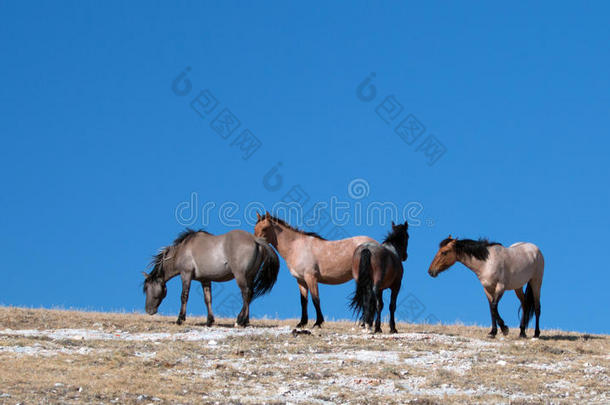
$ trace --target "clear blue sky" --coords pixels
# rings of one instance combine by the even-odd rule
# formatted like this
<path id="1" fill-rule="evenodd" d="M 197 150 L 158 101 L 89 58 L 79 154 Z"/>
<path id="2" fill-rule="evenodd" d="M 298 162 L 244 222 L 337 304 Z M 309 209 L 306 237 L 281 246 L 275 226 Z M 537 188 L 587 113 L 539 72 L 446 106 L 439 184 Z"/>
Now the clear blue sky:
<path id="1" fill-rule="evenodd" d="M 411 294 L 426 308 L 411 313 L 418 322 L 431 315 L 444 322 L 489 324 L 488 305 L 476 276 L 459 264 L 435 280 L 426 273 L 439 242 L 450 233 L 462 237 L 486 236 L 506 244 L 528 240 L 540 246 L 547 262 L 542 294 L 542 327 L 608 333 L 610 271 L 607 267 L 609 217 L 608 156 L 610 125 L 610 5 L 604 1 L 568 6 L 553 2 L 519 5 L 416 3 L 299 6 L 279 1 L 265 8 L 246 2 L 221 2 L 160 7 L 149 2 L 50 2 L 30 3 L 1 1 L 0 6 L 0 89 L 1 179 L 0 243 L 3 251 L 0 305 L 143 311 L 140 273 L 158 248 L 171 242 L 183 227 L 175 217 L 176 207 L 194 192 L 201 203 L 233 201 L 242 207 L 252 200 L 271 206 L 297 183 L 310 195 L 310 202 L 327 200 L 333 195 L 348 201 L 347 185 L 354 178 L 366 179 L 371 191 L 364 201 L 420 202 L 422 225 L 413 227 L 400 302 Z M 279 280 L 271 294 L 253 303 L 254 316 L 297 317 L 300 313 L 297 285 L 282 262 Z M 353 284 L 321 287 L 322 307 L 327 319 L 348 318 L 347 299 Z M 397 122 L 412 113 L 427 130 L 412 146 L 406 143 L 393 131 Z M 240 120 L 240 127 L 226 141 L 210 127 L 213 118 L 226 107 Z M 192 99 L 207 88 L 219 103 L 215 110 L 203 119 L 189 106 Z M 377 106 L 390 94 L 404 107 L 398 119 L 387 125 L 376 113 Z M 233 141 L 248 128 L 263 144 L 247 161 Z M 433 166 L 417 145 L 432 134 L 447 150 Z M 215 292 L 217 312 L 235 316 L 228 302 L 237 289 L 232 281 Z M 517 300 L 512 292 L 504 296 L 499 311 L 512 327 L 517 325 Z M 160 312 L 178 315 L 179 281 L 173 280 Z M 344 231 L 382 239 L 389 225 L 351 225 Z M 356 87 L 373 71 L 376 99 L 366 102 L 357 97 Z M 189 65 L 190 94 L 181 97 L 172 91 L 172 80 Z M 279 161 L 283 182 L 277 192 L 263 186 L 263 176 Z M 205 313 L 199 285 L 194 285 L 187 313 Z M 205 228 L 220 234 L 232 229 L 215 216 Z"/>

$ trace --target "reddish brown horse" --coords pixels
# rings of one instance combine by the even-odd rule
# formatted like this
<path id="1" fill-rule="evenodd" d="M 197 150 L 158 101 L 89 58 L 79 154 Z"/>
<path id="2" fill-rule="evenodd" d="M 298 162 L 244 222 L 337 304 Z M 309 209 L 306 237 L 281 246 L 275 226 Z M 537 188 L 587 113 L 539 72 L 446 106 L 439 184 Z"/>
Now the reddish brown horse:
<path id="1" fill-rule="evenodd" d="M 342 284 L 352 279 L 351 263 L 354 250 L 360 245 L 367 242 L 376 243 L 373 239 L 365 236 L 359 236 L 333 241 L 326 240 L 317 234 L 303 231 L 295 228 L 284 221 L 267 213 L 262 216 L 257 213 L 258 219 L 255 229 L 255 236 L 263 237 L 278 250 L 279 254 L 284 258 L 292 275 L 296 278 L 299 286 L 302 312 L 301 320 L 296 327 L 304 327 L 308 321 L 307 307 L 308 291 L 311 291 L 312 300 L 316 310 L 317 318 L 314 326 L 320 326 L 324 321 L 320 306 L 318 283 L 329 284 Z"/>
<path id="2" fill-rule="evenodd" d="M 368 242 L 361 245 L 354 252 L 352 262 L 352 274 L 356 282 L 356 288 L 350 304 L 355 313 L 362 314 L 362 322 L 370 331 L 375 314 L 377 315 L 374 333 L 381 332 L 381 313 L 383 306 L 383 289 L 391 288 L 390 313 L 390 333 L 397 333 L 394 317 L 397 297 L 400 289 L 403 273 L 402 261 L 407 259 L 407 250 L 409 237 L 408 232 L 408 223 L 396 225 L 392 221 L 392 229 L 382 244 L 375 242 Z"/>

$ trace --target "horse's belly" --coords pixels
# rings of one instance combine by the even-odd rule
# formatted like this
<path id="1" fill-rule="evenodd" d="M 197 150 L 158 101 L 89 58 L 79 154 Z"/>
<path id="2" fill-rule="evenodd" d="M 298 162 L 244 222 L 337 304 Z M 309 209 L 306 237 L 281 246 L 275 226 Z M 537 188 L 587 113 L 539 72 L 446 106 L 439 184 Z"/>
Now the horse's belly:
<path id="1" fill-rule="evenodd" d="M 195 277 L 199 280 L 204 280 L 213 281 L 217 282 L 228 281 L 234 278 L 233 274 L 227 266 L 213 266 L 215 267 L 199 268 L 196 270 Z"/>
<path id="2" fill-rule="evenodd" d="M 223 274 L 219 274 L 211 276 L 206 276 L 205 279 L 211 281 L 218 282 L 222 282 L 229 281 L 233 279 L 234 279 L 234 275 L 231 273 L 225 274 L 227 273 Z"/>
<path id="3" fill-rule="evenodd" d="M 330 274 L 328 271 L 325 275 L 321 275 L 319 281 L 320 283 L 334 285 L 338 284 L 342 284 L 352 279 L 352 274 L 351 269 L 348 271 L 335 274 Z"/>
<path id="4" fill-rule="evenodd" d="M 505 290 L 512 290 L 520 288 L 528 282 L 531 278 L 531 272 L 527 271 L 520 271 L 519 273 L 513 274 L 509 281 L 506 285 Z"/>

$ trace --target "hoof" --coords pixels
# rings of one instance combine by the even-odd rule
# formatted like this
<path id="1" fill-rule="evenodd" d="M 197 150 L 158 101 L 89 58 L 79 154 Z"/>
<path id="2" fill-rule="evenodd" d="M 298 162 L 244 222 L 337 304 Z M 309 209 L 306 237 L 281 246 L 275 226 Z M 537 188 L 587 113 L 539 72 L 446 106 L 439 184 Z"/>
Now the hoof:
<path id="1" fill-rule="evenodd" d="M 506 326 L 502 327 L 501 326 L 501 330 L 504 336 L 507 336 L 509 333 L 509 328 Z"/>
<path id="2" fill-rule="evenodd" d="M 321 328 L 321 326 L 323 322 L 318 323 L 317 321 L 312 327 L 312 329 L 316 328 L 317 326 L 320 330 Z"/>
<path id="3" fill-rule="evenodd" d="M 184 319 L 179 317 L 176 322 L 177 326 L 178 325 L 184 324 L 182 323 L 186 320 Z"/>
<path id="4" fill-rule="evenodd" d="M 496 337 L 497 331 L 495 332 L 489 332 L 487 335 L 488 338 L 493 339 Z"/>
<path id="5" fill-rule="evenodd" d="M 375 328 L 374 333 L 382 333 L 382 329 L 379 327 L 380 328 Z"/>
<path id="6" fill-rule="evenodd" d="M 206 326 L 212 326 L 215 322 L 215 320 L 212 316 L 211 320 L 210 318 L 207 319 Z"/>
<path id="7" fill-rule="evenodd" d="M 519 335 L 519 338 L 527 338 L 527 335 L 523 332 L 522 331 Z"/>
<path id="8" fill-rule="evenodd" d="M 391 334 L 394 334 L 399 332 L 394 328 L 393 327 L 390 331 Z"/>
<path id="9" fill-rule="evenodd" d="M 307 321 L 303 321 L 299 322 L 296 326 L 296 328 L 302 328 L 306 326 L 307 325 Z"/>

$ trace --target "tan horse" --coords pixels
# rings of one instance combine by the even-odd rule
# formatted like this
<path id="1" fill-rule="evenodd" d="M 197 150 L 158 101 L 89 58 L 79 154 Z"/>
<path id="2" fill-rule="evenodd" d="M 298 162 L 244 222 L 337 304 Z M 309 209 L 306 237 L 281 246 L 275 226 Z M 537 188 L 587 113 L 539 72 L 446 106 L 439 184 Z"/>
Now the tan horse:
<path id="1" fill-rule="evenodd" d="M 499 244 L 482 239 L 477 241 L 468 239 L 454 239 L 450 236 L 440 243 L 438 251 L 429 268 L 429 274 L 433 277 L 452 266 L 457 260 L 470 269 L 476 274 L 484 288 L 490 307 L 492 326 L 489 337 L 494 338 L 497 332 L 498 323 L 504 335 L 508 335 L 508 328 L 500 316 L 497 307 L 499 301 L 506 290 L 514 290 L 521 303 L 522 313 L 520 328 L 520 337 L 526 337 L 525 331 L 532 316 L 535 311 L 536 319 L 535 332 L 534 337 L 539 337 L 540 293 L 544 270 L 544 259 L 538 247 L 532 243 L 518 242 L 506 248 Z M 522 288 L 527 282 L 527 287 L 524 295 Z"/>
<path id="2" fill-rule="evenodd" d="M 312 300 L 316 310 L 317 319 L 314 325 L 320 327 L 324 321 L 320 306 L 318 283 L 335 285 L 344 283 L 352 279 L 352 260 L 355 249 L 360 245 L 367 242 L 375 242 L 371 237 L 359 236 L 333 241 L 326 240 L 315 233 L 309 233 L 295 228 L 278 218 L 274 217 L 267 212 L 263 217 L 257 213 L 258 219 L 254 232 L 257 237 L 264 237 L 270 244 L 274 246 L 287 263 L 290 273 L 296 278 L 300 291 L 300 296 L 302 315 L 297 327 L 304 327 L 308 321 L 307 307 L 308 291 L 311 292 Z"/>

